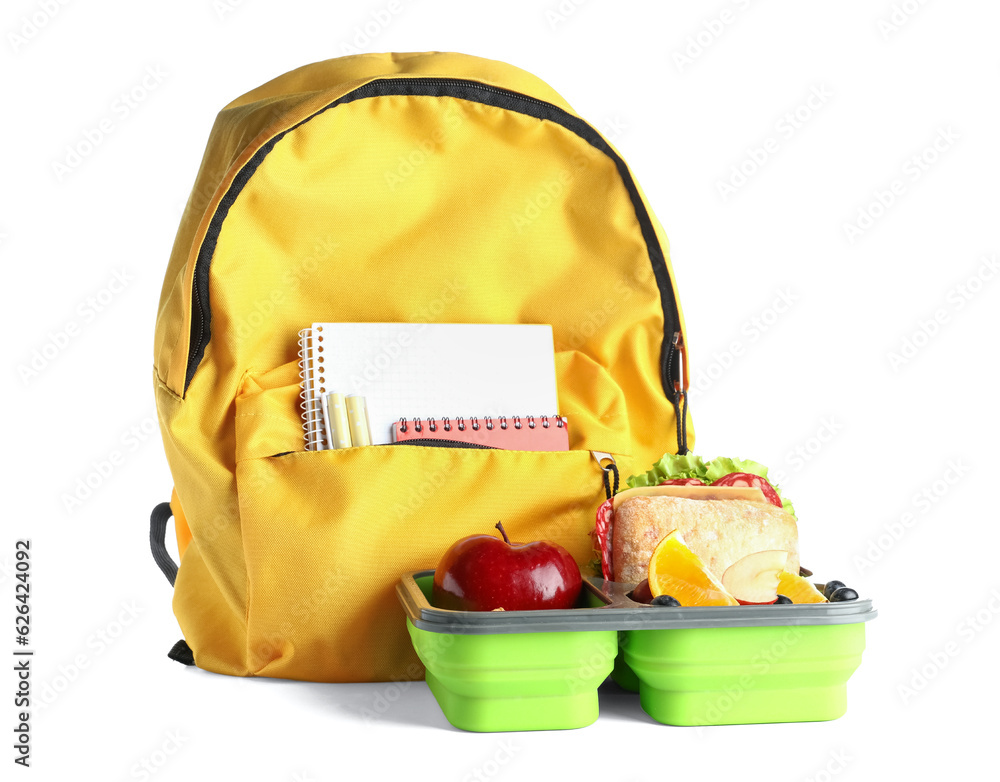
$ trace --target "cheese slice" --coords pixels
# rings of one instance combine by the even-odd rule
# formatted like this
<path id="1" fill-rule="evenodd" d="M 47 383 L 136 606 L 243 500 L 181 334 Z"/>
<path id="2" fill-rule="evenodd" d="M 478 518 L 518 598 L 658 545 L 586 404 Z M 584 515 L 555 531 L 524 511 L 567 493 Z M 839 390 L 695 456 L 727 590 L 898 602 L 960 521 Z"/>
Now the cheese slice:
<path id="1" fill-rule="evenodd" d="M 640 487 L 623 490 L 614 496 L 613 507 L 616 511 L 621 503 L 630 498 L 640 496 L 662 496 L 696 500 L 743 500 L 763 502 L 767 501 L 762 491 L 758 488 L 752 487 L 677 485 L 665 485 L 661 486 Z"/>

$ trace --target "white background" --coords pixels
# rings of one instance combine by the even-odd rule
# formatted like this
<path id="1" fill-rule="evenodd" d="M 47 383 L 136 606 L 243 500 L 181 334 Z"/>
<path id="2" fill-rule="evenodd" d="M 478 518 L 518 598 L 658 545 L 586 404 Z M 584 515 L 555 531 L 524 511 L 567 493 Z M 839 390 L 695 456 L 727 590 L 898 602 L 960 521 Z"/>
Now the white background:
<path id="1" fill-rule="evenodd" d="M 475 3 L 435 0 L 341 3 L 247 0 L 152 3 L 9 0 L 2 11 L 3 186 L 0 190 L 0 255 L 3 261 L 4 470 L 2 648 L 12 644 L 14 539 L 32 538 L 35 693 L 32 767 L 24 778 L 326 780 L 348 778 L 671 779 L 723 778 L 793 780 L 968 777 L 994 741 L 1000 575 L 996 567 L 997 308 L 1000 285 L 985 258 L 998 259 L 999 6 L 989 2 L 607 2 Z M 832 723 L 684 729 L 654 724 L 628 695 L 605 685 L 598 722 L 580 731 L 500 735 L 463 733 L 449 727 L 423 683 L 416 683 L 374 724 L 359 719 L 387 685 L 329 685 L 229 678 L 182 668 L 164 655 L 180 634 L 170 609 L 170 589 L 148 555 L 147 513 L 172 487 L 155 424 L 150 366 L 155 309 L 173 236 L 215 114 L 230 99 L 291 68 L 351 51 L 455 50 L 511 62 L 542 77 L 611 137 L 633 169 L 667 231 L 689 332 L 699 453 L 753 457 L 775 469 L 799 513 L 803 562 L 823 578 L 841 578 L 878 602 L 863 664 L 850 682 L 848 715 Z M 123 459 L 89 498 L 68 509 L 65 498 L 115 450 Z M 54 167 L 105 119 L 112 132 L 67 172 Z M 72 322 L 78 331 L 34 376 L 24 373 L 35 353 L 60 342 Z M 120 98 L 158 71 L 142 101 L 124 110 Z M 9 740 L 17 711 L 5 694 L 0 723 Z M 865 210 L 873 219 L 861 233 L 845 230 Z M 741 184 L 732 171 L 743 164 L 750 173 Z M 117 272 L 128 284 L 105 290 Z"/>

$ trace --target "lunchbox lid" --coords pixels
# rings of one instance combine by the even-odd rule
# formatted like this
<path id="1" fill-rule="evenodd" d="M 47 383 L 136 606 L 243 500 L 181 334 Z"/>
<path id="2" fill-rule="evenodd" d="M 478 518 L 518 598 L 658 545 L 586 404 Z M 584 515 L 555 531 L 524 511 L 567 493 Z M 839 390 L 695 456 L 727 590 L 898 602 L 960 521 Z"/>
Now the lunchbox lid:
<path id="1" fill-rule="evenodd" d="M 518 611 L 461 611 L 438 608 L 431 605 L 422 585 L 429 590 L 434 570 L 423 570 L 404 574 L 396 587 L 397 595 L 411 623 L 417 628 L 431 632 L 467 635 L 545 632 L 619 631 L 727 627 L 757 627 L 852 624 L 870 621 L 878 615 L 870 599 L 831 603 L 695 607 L 662 607 L 636 603 L 626 596 L 633 585 L 592 577 L 585 578 L 583 599 L 597 605 L 570 609 Z"/>

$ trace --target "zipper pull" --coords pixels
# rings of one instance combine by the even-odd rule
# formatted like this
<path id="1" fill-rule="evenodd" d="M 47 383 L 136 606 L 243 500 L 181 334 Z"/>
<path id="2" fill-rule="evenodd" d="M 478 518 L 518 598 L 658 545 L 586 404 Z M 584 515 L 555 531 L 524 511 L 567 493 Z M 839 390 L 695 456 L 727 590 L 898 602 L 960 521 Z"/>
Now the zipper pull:
<path id="1" fill-rule="evenodd" d="M 602 471 L 602 478 L 607 498 L 609 500 L 618 492 L 619 484 L 619 472 L 615 459 L 610 453 L 604 452 L 590 451 L 593 457 Z M 611 476 L 613 473 L 613 483 Z"/>
<path id="2" fill-rule="evenodd" d="M 685 373 L 685 346 L 680 330 L 674 332 L 671 345 L 671 358 L 676 354 L 678 367 L 677 378 L 673 383 L 674 391 L 673 405 L 675 410 L 677 454 L 684 455 L 688 453 L 686 428 L 688 379 Z"/>
<path id="3" fill-rule="evenodd" d="M 688 387 L 687 378 L 685 374 L 685 347 L 682 335 L 680 331 L 676 331 L 673 335 L 672 342 L 673 351 L 676 353 L 678 362 L 678 379 L 674 381 L 674 388 L 675 394 L 686 394 Z"/>

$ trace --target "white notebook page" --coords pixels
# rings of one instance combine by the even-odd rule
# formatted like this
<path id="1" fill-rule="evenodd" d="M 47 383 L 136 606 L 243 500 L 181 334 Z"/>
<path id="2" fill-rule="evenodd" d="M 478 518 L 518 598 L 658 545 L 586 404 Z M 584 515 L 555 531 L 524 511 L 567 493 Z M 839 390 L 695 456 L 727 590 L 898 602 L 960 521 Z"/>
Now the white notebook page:
<path id="1" fill-rule="evenodd" d="M 488 324 L 328 323 L 312 324 L 319 393 L 359 394 L 366 398 L 373 445 L 391 443 L 391 425 L 400 419 L 516 416 L 558 415 L 552 330 L 550 325 Z"/>

